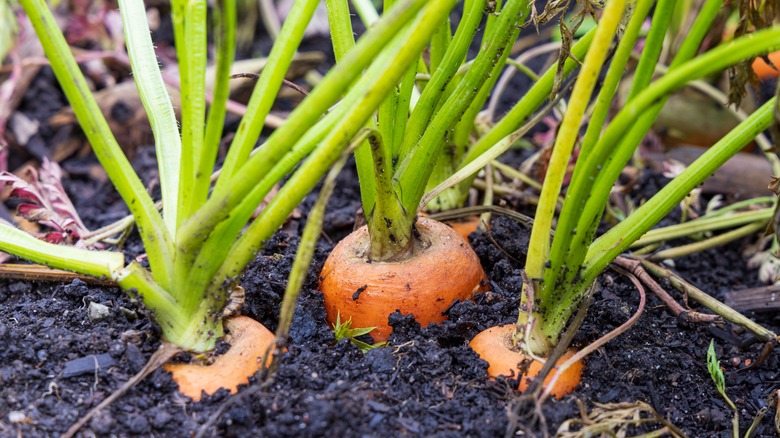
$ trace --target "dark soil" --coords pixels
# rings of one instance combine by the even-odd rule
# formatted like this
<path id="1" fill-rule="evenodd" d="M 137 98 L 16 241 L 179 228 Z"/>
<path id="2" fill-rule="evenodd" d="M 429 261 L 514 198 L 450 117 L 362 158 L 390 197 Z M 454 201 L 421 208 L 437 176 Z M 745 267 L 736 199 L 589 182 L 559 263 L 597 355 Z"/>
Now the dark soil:
<path id="1" fill-rule="evenodd" d="M 422 329 L 409 317 L 395 314 L 389 318 L 395 329 L 388 346 L 364 354 L 346 340 L 336 343 L 325 322 L 321 296 L 316 289 L 317 273 L 331 244 L 323 237 L 294 316 L 289 351 L 280 358 L 278 372 L 264 388 L 232 404 L 208 433 L 229 436 L 314 436 L 337 434 L 348 436 L 502 436 L 508 424 L 507 411 L 519 396 L 508 381 L 486 379 L 486 366 L 466 344 L 481 329 L 515 321 L 524 255 L 527 247 L 527 230 L 507 218 L 494 219 L 491 235 L 474 235 L 472 242 L 491 280 L 491 291 L 451 308 L 448 321 Z M 64 286 L 7 280 L 0 282 L 0 390 L 2 394 L 0 435 L 13 434 L 18 427 L 27 436 L 57 435 L 138 371 L 159 344 L 159 333 L 140 308 L 118 289 L 90 286 L 78 280 Z M 743 431 L 777 385 L 779 355 L 775 352 L 758 369 L 745 370 L 744 359 L 757 357 L 760 345 L 741 350 L 736 345 L 742 337 L 729 328 L 683 325 L 650 296 L 647 309 L 635 327 L 588 358 L 582 385 L 573 394 L 544 406 L 548 429 L 553 434 L 562 421 L 578 416 L 576 400 L 581 399 L 590 410 L 597 403 L 645 401 L 691 436 L 727 436 L 731 428 L 731 413 L 716 391 L 706 369 L 706 348 L 713 337 L 726 374 L 727 392 L 740 409 Z M 225 391 L 196 404 L 179 395 L 169 375 L 160 369 L 89 423 L 83 434 L 179 436 L 195 432 L 229 397 Z M 281 297 L 303 223 L 291 221 L 285 231 L 277 234 L 249 268 L 241 283 L 248 291 L 244 312 L 275 330 Z M 715 296 L 731 289 L 756 285 L 756 273 L 745 270 L 738 244 L 724 250 L 707 252 L 676 261 L 677 271 Z M 583 346 L 629 319 L 639 302 L 636 290 L 619 274 L 607 273 L 574 344 Z M 354 173 L 345 170 L 327 217 L 326 234 L 341 237 L 350 229 L 357 203 Z M 110 316 L 101 320 L 89 319 L 90 302 L 108 306 Z M 754 436 L 773 436 L 770 414 L 759 425 Z M 7 418 L 11 410 L 25 414 L 26 423 L 12 425 Z M 99 198 L 83 199 L 87 206 Z M 305 212 L 313 198 L 301 205 Z M 779 324 L 765 320 L 776 331 Z"/>

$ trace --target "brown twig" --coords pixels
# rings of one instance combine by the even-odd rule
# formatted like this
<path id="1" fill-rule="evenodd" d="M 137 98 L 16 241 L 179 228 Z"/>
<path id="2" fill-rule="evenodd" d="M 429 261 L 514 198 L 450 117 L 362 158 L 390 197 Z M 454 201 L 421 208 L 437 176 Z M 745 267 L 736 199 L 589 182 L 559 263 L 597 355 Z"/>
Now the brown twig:
<path id="1" fill-rule="evenodd" d="M 721 302 L 710 296 L 686 281 L 676 274 L 669 270 L 644 259 L 638 259 L 642 266 L 655 277 L 668 280 L 673 287 L 715 313 L 721 316 L 726 320 L 733 323 L 744 327 L 752 333 L 760 340 L 764 342 L 775 342 L 777 338 L 776 334 L 770 330 L 763 327 Z"/>
<path id="2" fill-rule="evenodd" d="M 14 264 L 0 264 L 0 278 L 9 279 L 17 279 L 31 281 L 64 282 L 70 281 L 78 279 L 90 284 L 105 286 L 117 286 L 116 282 L 109 279 L 92 277 L 72 272 L 50 268 L 42 265 Z"/>
<path id="3" fill-rule="evenodd" d="M 638 260 L 622 257 L 618 257 L 613 262 L 614 265 L 619 266 L 631 273 L 644 283 L 667 306 L 671 312 L 681 320 L 690 323 L 709 323 L 722 324 L 724 321 L 721 316 L 705 314 L 684 308 L 661 287 L 646 271 Z"/>
<path id="4" fill-rule="evenodd" d="M 293 82 L 283 78 L 283 84 L 299 93 L 303 96 L 308 96 L 309 92 L 303 88 L 299 86 Z M 230 76 L 230 79 L 245 78 L 256 80 L 260 78 L 261 74 L 251 73 L 238 73 Z"/>
<path id="5" fill-rule="evenodd" d="M 582 359 L 626 331 L 633 326 L 642 314 L 644 310 L 646 302 L 646 294 L 642 284 L 636 276 L 626 271 L 625 275 L 630 279 L 637 289 L 640 295 L 640 302 L 635 313 L 631 318 L 621 325 L 600 338 L 580 350 L 560 366 L 537 400 L 537 404 L 540 408 L 542 403 L 549 395 L 556 382 L 563 372 L 573 364 Z"/>

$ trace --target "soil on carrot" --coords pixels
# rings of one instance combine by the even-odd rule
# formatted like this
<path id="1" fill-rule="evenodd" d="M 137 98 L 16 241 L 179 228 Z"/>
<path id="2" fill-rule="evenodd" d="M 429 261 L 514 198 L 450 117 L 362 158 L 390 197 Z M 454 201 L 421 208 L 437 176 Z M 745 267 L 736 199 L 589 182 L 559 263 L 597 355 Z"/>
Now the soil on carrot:
<path id="1" fill-rule="evenodd" d="M 348 169 L 340 177 L 339 191 L 331 202 L 323 237 L 295 313 L 288 352 L 280 356 L 278 372 L 259 389 L 231 403 L 207 433 L 228 436 L 319 436 L 327 433 L 348 436 L 501 436 L 509 424 L 508 412 L 519 397 L 513 381 L 487 379 L 486 366 L 466 344 L 481 329 L 515 321 L 528 230 L 506 218 L 495 218 L 490 234 L 472 236 L 472 242 L 490 278 L 491 291 L 449 308 L 449 321 L 422 329 L 410 316 L 395 314 L 389 318 L 394 330 L 389 345 L 364 354 L 347 341 L 336 342 L 326 322 L 321 295 L 316 289 L 317 275 L 332 242 L 349 231 L 357 204 L 354 170 Z M 80 281 L 61 285 L 7 280 L 0 281 L 0 435 L 14 434 L 19 428 L 25 436 L 57 435 L 138 371 L 159 344 L 159 333 L 140 307 L 117 288 L 91 286 Z M 758 368 L 746 369 L 747 358 L 755 360 L 761 347 L 757 345 L 741 350 L 736 344 L 745 337 L 728 327 L 690 326 L 681 323 L 651 296 L 646 312 L 632 329 L 588 358 L 581 387 L 560 401 L 552 400 L 543 407 L 548 431 L 554 433 L 563 421 L 579 416 L 577 399 L 591 409 L 598 403 L 645 401 L 690 436 L 716 436 L 730 432 L 732 413 L 715 390 L 706 367 L 706 348 L 713 337 L 726 375 L 726 391 L 739 408 L 744 430 L 777 386 L 780 354 L 775 352 Z M 230 398 L 226 390 L 195 404 L 179 394 L 168 373 L 159 370 L 88 423 L 85 430 L 100 435 L 185 435 L 195 432 Z M 248 293 L 244 313 L 275 329 L 280 301 L 304 221 L 292 220 L 268 244 L 240 281 Z M 724 250 L 711 251 L 676 261 L 676 267 L 684 276 L 715 296 L 734 288 L 756 286 L 756 272 L 745 270 L 739 244 Z M 582 347 L 630 318 L 638 303 L 637 291 L 618 274 L 607 272 L 601 279 L 602 286 L 574 343 Z M 755 436 L 772 436 L 771 411 L 757 427 Z M 86 205 L 112 196 L 87 198 L 74 191 L 72 196 Z M 661 427 L 657 422 L 634 430 L 645 431 Z M 777 321 L 763 319 L 772 329 L 780 328 Z M 67 184 L 71 190 L 84 190 L 84 184 Z M 313 195 L 301 207 L 304 219 Z M 147 161 L 149 153 L 140 153 L 139 160 Z"/>

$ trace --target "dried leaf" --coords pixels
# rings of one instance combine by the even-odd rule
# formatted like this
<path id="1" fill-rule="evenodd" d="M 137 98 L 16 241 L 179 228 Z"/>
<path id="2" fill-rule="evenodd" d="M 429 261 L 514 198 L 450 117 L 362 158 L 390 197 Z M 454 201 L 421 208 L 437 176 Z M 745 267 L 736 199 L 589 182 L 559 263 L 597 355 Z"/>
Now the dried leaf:
<path id="1" fill-rule="evenodd" d="M 780 177 L 775 176 L 771 176 L 771 180 L 768 186 L 768 189 L 777 195 L 780 195 Z"/>
<path id="2" fill-rule="evenodd" d="M 38 223 L 49 230 L 39 237 L 51 243 L 64 244 L 99 249 L 102 245 L 88 245 L 81 239 L 91 234 L 81 220 L 66 192 L 61 184 L 62 172 L 57 164 L 44 158 L 41 168 L 37 170 L 32 167 L 26 168 L 27 180 L 9 172 L 0 172 L 0 184 L 10 185 L 12 189 L 9 196 L 23 201 L 17 208 L 18 215 L 31 222 Z"/>
<path id="3" fill-rule="evenodd" d="M 739 20 L 734 33 L 735 38 L 766 28 L 772 27 L 780 12 L 780 1 L 774 0 L 757 1 L 753 0 L 738 0 L 738 12 Z M 746 88 L 749 83 L 757 90 L 759 79 L 752 67 L 753 58 L 742 62 L 728 69 L 729 87 L 729 102 L 738 107 L 746 93 Z"/>
<path id="4" fill-rule="evenodd" d="M 589 414 L 582 400 L 577 400 L 581 416 L 564 421 L 557 430 L 556 437 L 565 438 L 581 438 L 601 436 L 607 436 L 624 437 L 628 436 L 630 427 L 648 429 L 655 423 L 661 426 L 656 432 L 661 436 L 681 437 L 685 435 L 675 426 L 656 412 L 654 408 L 648 404 L 640 401 L 633 403 L 610 403 L 604 404 L 594 403 L 595 406 Z"/>

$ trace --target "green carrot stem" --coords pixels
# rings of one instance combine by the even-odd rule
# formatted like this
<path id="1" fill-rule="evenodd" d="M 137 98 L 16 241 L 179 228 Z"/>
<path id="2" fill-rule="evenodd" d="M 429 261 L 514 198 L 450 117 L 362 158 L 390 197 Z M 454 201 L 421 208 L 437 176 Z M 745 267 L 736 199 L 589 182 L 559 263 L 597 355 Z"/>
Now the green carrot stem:
<path id="1" fill-rule="evenodd" d="M 401 259 L 410 253 L 414 245 L 412 238 L 412 224 L 408 219 L 393 188 L 392 181 L 392 163 L 388 160 L 389 154 L 379 132 L 370 129 L 367 136 L 373 157 L 374 171 L 376 178 L 376 186 L 375 202 L 373 210 L 365 214 L 373 219 L 369 223 L 370 247 L 369 257 L 373 261 L 391 261 Z"/>
<path id="2" fill-rule="evenodd" d="M 557 342 L 560 331 L 555 332 L 551 337 L 547 332 L 548 326 L 560 324 L 561 315 L 534 311 L 535 302 L 541 289 L 545 266 L 549 259 L 550 237 L 557 200 L 584 114 L 600 72 L 610 48 L 611 42 L 621 21 L 626 1 L 614 0 L 607 4 L 573 90 L 567 110 L 560 126 L 543 185 L 531 234 L 525 268 L 526 273 L 532 284 L 526 284 L 523 288 L 533 288 L 522 292 L 521 297 L 517 336 L 522 336 L 520 329 L 529 326 L 532 331 L 524 340 L 527 347 L 535 354 L 546 354 Z"/>
<path id="3" fill-rule="evenodd" d="M 311 264 L 318 240 L 321 234 L 326 208 L 329 200 L 333 193 L 336 183 L 336 179 L 352 153 L 365 139 L 359 134 L 358 141 L 354 141 L 327 174 L 317 199 L 308 216 L 291 269 L 281 306 L 278 326 L 276 332 L 276 337 L 284 342 L 289 334 L 289 329 L 292 322 L 296 302 Z"/>
<path id="4" fill-rule="evenodd" d="M 671 248 L 657 252 L 648 256 L 648 259 L 655 260 L 662 260 L 678 258 L 721 246 L 737 239 L 751 235 L 766 228 L 769 218 L 763 221 L 753 222 L 736 229 L 696 242 Z"/>
<path id="5" fill-rule="evenodd" d="M 644 246 L 650 244 L 686 237 L 690 235 L 707 231 L 714 231 L 722 229 L 734 227 L 756 222 L 764 222 L 771 218 L 773 213 L 774 208 L 767 208 L 759 210 L 734 213 L 726 215 L 720 215 L 713 217 L 703 217 L 683 223 L 661 228 L 651 230 L 630 245 L 632 248 Z"/>
<path id="6" fill-rule="evenodd" d="M 184 41 L 179 41 L 183 46 L 177 44 L 177 52 L 182 49 L 186 55 L 185 61 L 187 65 L 181 74 L 182 140 L 183 149 L 181 155 L 178 193 L 177 200 L 177 227 L 191 216 L 194 209 L 194 186 L 200 158 L 204 154 L 204 132 L 206 108 L 205 97 L 205 71 L 207 63 L 207 26 L 206 22 L 207 6 L 205 1 L 187 1 L 185 6 L 184 29 Z"/>
<path id="7" fill-rule="evenodd" d="M 99 278 L 114 279 L 118 272 L 124 265 L 124 257 L 121 252 L 101 251 L 94 251 L 63 245 L 58 245 L 41 240 L 29 234 L 6 223 L 0 223 L 0 251 L 8 252 L 22 258 L 50 267 L 93 276 Z"/>
<path id="8" fill-rule="evenodd" d="M 336 65 L 304 101 L 291 114 L 284 125 L 275 131 L 263 145 L 263 153 L 253 155 L 243 166 L 242 178 L 235 178 L 231 181 L 229 190 L 213 194 L 202 208 L 195 213 L 179 231 L 179 244 L 183 251 L 196 250 L 218 223 L 224 220 L 245 198 L 252 190 L 258 181 L 296 144 L 301 132 L 306 132 L 335 104 L 342 94 L 374 59 L 406 23 L 412 20 L 418 11 L 429 2 L 425 0 L 404 0 L 385 14 L 382 19 L 368 30 L 354 48 L 348 52 L 343 62 Z"/>
<path id="9" fill-rule="evenodd" d="M 162 194 L 164 218 L 169 232 L 175 233 L 178 215 L 177 200 L 180 184 L 179 168 L 182 163 L 182 144 L 175 115 L 158 63 L 146 18 L 146 11 L 142 2 L 124 0 L 119 2 L 125 33 L 125 39 L 131 66 L 134 73 L 133 77 L 138 89 L 140 98 L 148 116 L 155 141 L 155 149 L 158 159 L 159 175 Z"/>
<path id="10" fill-rule="evenodd" d="M 345 145 L 346 139 L 350 139 L 376 109 L 390 90 L 392 90 L 406 71 L 418 58 L 428 41 L 433 30 L 426 23 L 436 22 L 446 15 L 455 4 L 455 0 L 435 0 L 429 2 L 416 21 L 391 42 L 393 50 L 383 53 L 348 93 L 359 97 L 356 103 L 301 166 L 264 210 L 260 217 L 252 224 L 233 246 L 230 254 L 215 278 L 217 284 L 228 278 L 235 278 L 252 258 L 257 248 L 261 247 L 282 222 L 286 219 L 287 215 L 316 184 L 325 169 L 339 157 Z M 397 9 L 402 3 L 392 9 Z M 356 49 L 349 53 L 355 53 Z"/>
<path id="11" fill-rule="evenodd" d="M 355 46 L 355 42 L 349 7 L 347 0 L 326 0 L 326 4 L 331 32 L 331 37 L 336 63 L 342 62 L 347 53 Z M 376 178 L 373 171 L 372 153 L 367 143 L 355 150 L 355 159 L 357 172 L 359 180 L 359 187 L 364 211 L 370 211 L 375 202 L 374 195 L 376 191 L 375 182 Z M 367 129 L 376 129 L 377 125 L 376 120 L 369 120 L 366 124 Z M 371 221 L 372 217 L 366 216 L 367 222 Z"/>
<path id="12" fill-rule="evenodd" d="M 585 161 L 596 145 L 601 134 L 615 95 L 635 47 L 646 18 L 655 2 L 644 0 L 638 2 L 618 45 L 599 93 L 584 136 L 581 142 L 580 150 L 577 160 Z M 550 268 L 544 271 L 544 285 L 540 289 L 540 297 L 543 302 L 557 286 L 566 282 L 561 280 L 569 276 L 568 270 L 578 268 L 570 262 L 577 257 L 568 257 L 570 252 L 583 251 L 584 241 L 571 237 L 586 230 L 577 229 L 577 215 L 571 211 L 573 206 L 589 195 L 587 188 L 589 181 L 585 181 L 580 178 L 573 178 L 556 228 L 556 235 L 553 239 L 549 257 Z M 662 8 L 653 18 L 653 26 L 650 31 L 653 40 L 664 37 L 667 23 L 661 19 L 669 13 Z M 642 59 L 650 59 L 653 63 L 661 50 L 649 48 L 642 53 Z M 640 74 L 634 79 L 649 82 L 652 76 Z M 662 0 L 658 6 L 669 9 L 672 0 Z M 643 87 L 648 84 L 643 82 Z"/>
<path id="13" fill-rule="evenodd" d="M 531 236 L 525 271 L 532 280 L 540 281 L 544 272 L 544 265 L 549 260 L 550 236 L 557 199 L 586 108 L 609 50 L 612 39 L 622 18 L 625 1 L 610 1 L 607 6 L 597 28 L 596 34 L 574 87 L 567 111 L 560 126 L 546 174 Z"/>
<path id="14" fill-rule="evenodd" d="M 394 174 L 394 182 L 407 215 L 413 217 L 424 192 L 430 173 L 444 144 L 445 134 L 463 114 L 479 91 L 480 85 L 485 82 L 502 53 L 511 47 L 515 27 L 519 25 L 529 10 L 529 5 L 521 1 L 514 1 L 506 4 L 502 9 L 496 25 L 495 35 L 479 53 L 461 82 L 457 84 L 453 92 L 433 118 L 418 141 L 416 135 L 407 132 L 406 142 L 411 137 L 416 144 L 405 154 L 402 146 L 402 160 Z M 430 83 L 426 90 L 431 88 Z"/>
<path id="15" fill-rule="evenodd" d="M 222 136 L 225 120 L 227 102 L 230 94 L 230 88 L 229 84 L 232 65 L 235 57 L 237 20 L 236 0 L 217 0 L 214 12 L 215 27 L 216 67 L 215 82 L 213 90 L 213 99 L 209 109 L 205 132 L 204 145 L 199 158 L 193 191 L 193 211 L 201 207 L 206 201 L 210 185 L 210 177 L 213 172 Z"/>
<path id="16" fill-rule="evenodd" d="M 301 0 L 293 3 L 292 9 L 285 20 L 247 106 L 246 116 L 242 118 L 215 186 L 212 198 L 218 198 L 234 190 L 232 180 L 235 176 L 240 175 L 238 179 L 246 180 L 241 169 L 250 162 L 250 153 L 258 139 L 263 126 L 263 121 L 270 111 L 283 80 L 302 40 L 304 32 L 319 3 L 319 0 Z"/>
<path id="17" fill-rule="evenodd" d="M 43 0 L 21 0 L 20 3 L 31 22 L 40 40 L 47 58 L 74 112 L 98 159 L 122 198 L 136 219 L 155 279 L 163 284 L 173 275 L 173 247 L 171 235 L 148 193 L 119 146 L 106 121 L 58 26 L 47 5 Z"/>
<path id="18" fill-rule="evenodd" d="M 561 232 L 571 236 L 563 245 L 561 252 L 566 264 L 559 272 L 567 271 L 564 278 L 556 277 L 556 284 L 547 283 L 545 287 L 550 295 L 560 285 L 573 284 L 580 272 L 580 268 L 588 246 L 592 241 L 596 227 L 606 205 L 608 194 L 626 163 L 634 153 L 636 147 L 649 130 L 662 107 L 669 92 L 657 94 L 658 101 L 649 103 L 629 121 L 625 119 L 616 123 L 622 114 L 627 117 L 622 111 L 600 138 L 599 141 L 585 157 L 580 157 L 576 166 L 570 187 L 567 203 L 562 214 Z M 695 55 L 712 21 L 718 12 L 720 1 L 713 1 L 706 4 L 672 64 L 671 72 Z M 649 88 L 653 88 L 670 79 L 668 74 Z M 626 129 L 620 137 L 609 137 L 618 129 Z M 569 287 L 567 294 L 577 294 L 578 287 Z M 627 103 L 626 108 L 634 105 L 640 94 Z M 677 84 L 677 88 L 694 77 L 690 77 Z M 573 228 L 570 223 L 577 223 Z M 642 90 L 647 87 L 639 86 Z"/>
<path id="19" fill-rule="evenodd" d="M 774 98 L 765 104 L 708 150 L 654 196 L 623 221 L 593 242 L 585 259 L 583 274 L 583 282 L 592 281 L 606 266 L 611 261 L 667 214 L 692 190 L 761 132 L 771 125 Z M 753 43 L 754 39 L 750 38 L 742 41 Z M 737 46 L 735 50 L 745 50 L 744 47 Z M 706 61 L 713 62 L 704 58 L 702 64 L 706 65 Z M 699 64 L 700 59 L 690 62 Z M 776 36 L 780 36 L 780 32 L 775 31 Z M 642 98 L 643 92 L 637 99 Z"/>
<path id="20" fill-rule="evenodd" d="M 451 81 L 461 65 L 481 21 L 484 1 L 468 0 L 464 6 L 464 13 L 453 38 L 437 70 L 432 72 L 431 79 L 425 88 L 409 118 L 404 135 L 403 142 L 397 155 L 392 158 L 396 160 L 402 159 L 408 156 L 424 134 L 427 128 L 436 108 L 443 96 L 446 88 Z"/>

